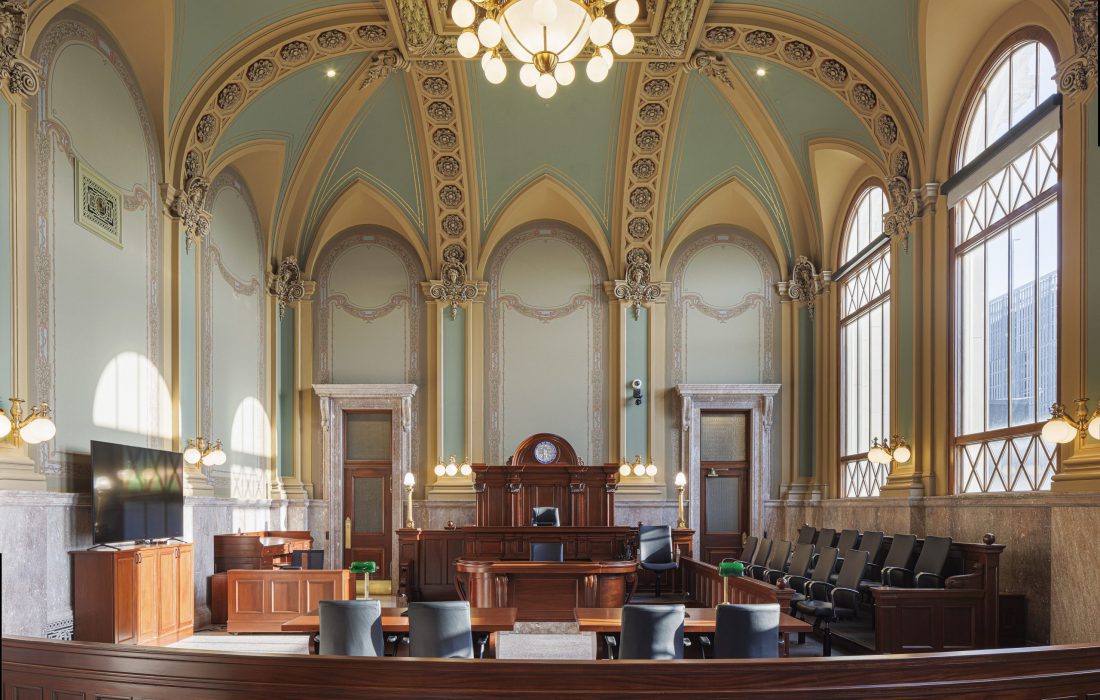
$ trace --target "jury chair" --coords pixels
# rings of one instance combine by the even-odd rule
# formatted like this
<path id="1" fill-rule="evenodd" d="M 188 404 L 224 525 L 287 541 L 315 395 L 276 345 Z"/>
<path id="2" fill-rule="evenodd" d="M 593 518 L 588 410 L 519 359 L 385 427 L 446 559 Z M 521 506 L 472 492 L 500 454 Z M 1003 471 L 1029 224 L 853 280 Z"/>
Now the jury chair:
<path id="1" fill-rule="evenodd" d="M 319 617 L 320 655 L 379 657 L 384 656 L 384 647 L 381 617 L 381 602 L 375 599 L 362 600 L 322 600 L 318 602 Z"/>
<path id="2" fill-rule="evenodd" d="M 799 614 L 813 618 L 814 630 L 823 629 L 823 656 L 831 656 L 832 625 L 838 621 L 857 618 L 862 599 L 858 584 L 867 562 L 867 553 L 860 550 L 849 550 L 844 557 L 844 562 L 835 585 L 828 582 L 815 581 L 806 584 L 808 595 L 794 605 Z"/>
<path id="3" fill-rule="evenodd" d="M 673 605 L 625 605 L 622 610 L 621 621 L 620 659 L 670 660 L 683 658 L 685 606 L 681 604 Z"/>
<path id="4" fill-rule="evenodd" d="M 716 611 L 716 624 L 714 646 L 714 658 L 726 659 L 745 658 L 778 658 L 780 608 L 779 604 L 719 604 Z"/>
<path id="5" fill-rule="evenodd" d="M 469 603 L 465 601 L 434 601 L 432 602 L 410 602 L 408 608 L 410 648 L 410 656 L 417 657 L 444 658 L 474 658 L 474 650 Z"/>

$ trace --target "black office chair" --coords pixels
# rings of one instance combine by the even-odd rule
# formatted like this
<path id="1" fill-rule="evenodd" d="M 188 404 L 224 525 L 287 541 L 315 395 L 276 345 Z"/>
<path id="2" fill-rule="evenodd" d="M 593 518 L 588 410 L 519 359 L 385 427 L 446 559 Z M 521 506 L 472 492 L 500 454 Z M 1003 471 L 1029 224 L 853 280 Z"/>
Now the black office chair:
<path id="1" fill-rule="evenodd" d="M 868 572 L 879 562 L 882 555 L 882 547 L 884 540 L 884 533 L 880 531 L 868 531 L 863 533 L 860 543 L 859 549 L 868 552 Z"/>
<path id="2" fill-rule="evenodd" d="M 722 561 L 739 561 L 747 567 L 751 563 L 758 545 L 758 538 L 749 534 L 744 540 L 740 558 L 727 558 Z"/>
<path id="3" fill-rule="evenodd" d="M 812 559 L 815 549 L 813 544 L 806 543 L 796 545 L 787 566 L 783 569 L 776 570 L 769 567 L 764 573 L 763 579 L 774 585 L 781 578 L 788 575 L 796 577 L 805 577 L 810 568 Z"/>
<path id="4" fill-rule="evenodd" d="M 661 577 L 664 572 L 677 569 L 678 565 L 673 547 L 671 527 L 663 525 L 639 526 L 639 565 L 642 569 L 653 572 L 655 576 L 655 596 L 659 598 L 661 594 Z"/>
<path id="5" fill-rule="evenodd" d="M 673 605 L 626 605 L 622 608 L 621 625 L 620 659 L 670 660 L 683 658 L 685 606 L 681 604 Z"/>
<path id="6" fill-rule="evenodd" d="M 559 542 L 532 542 L 530 546 L 531 548 L 531 554 L 530 561 L 537 562 L 563 562 L 563 543 Z"/>
<path id="7" fill-rule="evenodd" d="M 777 571 L 785 571 L 792 547 L 788 541 L 778 541 L 773 543 L 769 557 L 764 565 L 755 565 L 749 568 L 749 575 L 759 580 L 765 580 L 765 574 L 768 570 Z"/>
<path id="8" fill-rule="evenodd" d="M 714 652 L 714 658 L 726 659 L 741 658 L 778 658 L 778 651 L 780 608 L 779 604 L 721 604 L 717 606 Z"/>
<path id="9" fill-rule="evenodd" d="M 925 538 L 920 554 L 912 570 L 899 566 L 883 567 L 882 574 L 883 583 L 890 586 L 925 588 L 942 588 L 944 584 L 943 572 L 952 542 L 951 538 L 931 536 Z"/>
<path id="10" fill-rule="evenodd" d="M 532 526 L 549 526 L 556 527 L 560 526 L 560 522 L 559 511 L 557 507 L 534 507 L 532 510 Z"/>
<path id="11" fill-rule="evenodd" d="M 832 547 L 835 539 L 836 533 L 835 529 L 829 528 L 824 528 L 818 531 L 815 543 L 819 551 L 825 547 Z"/>
<path id="12" fill-rule="evenodd" d="M 887 569 L 908 568 L 916 542 L 915 534 L 895 534 L 892 538 L 891 545 L 881 566 L 873 562 L 869 563 L 863 579 L 859 582 L 859 589 L 864 595 L 870 596 L 870 588 L 886 584 L 881 573 Z"/>
<path id="13" fill-rule="evenodd" d="M 805 599 L 808 594 L 808 584 L 815 582 L 827 582 L 834 568 L 838 553 L 837 549 L 830 547 L 826 547 L 816 554 L 816 562 L 810 575 L 792 575 L 788 577 L 788 584 L 793 591 L 791 600 L 793 604 Z"/>
<path id="14" fill-rule="evenodd" d="M 859 548 L 857 546 L 860 540 L 860 535 L 858 530 L 846 529 L 841 532 L 837 542 L 836 549 L 842 553 Z M 835 582 L 839 571 L 843 564 L 843 553 L 838 559 L 833 576 L 830 578 L 830 582 Z"/>
<path id="15" fill-rule="evenodd" d="M 474 658 L 474 651 L 469 602 L 465 601 L 436 601 L 434 602 L 410 602 L 408 608 L 410 647 L 410 656 L 415 657 L 448 658 Z"/>
<path id="16" fill-rule="evenodd" d="M 384 647 L 381 618 L 381 604 L 377 599 L 366 600 L 322 600 L 318 602 L 319 616 L 319 634 L 320 638 L 319 653 L 325 655 L 380 657 L 384 655 Z"/>
<path id="17" fill-rule="evenodd" d="M 750 576 L 752 567 L 766 567 L 767 562 L 773 546 L 773 541 L 766 537 L 760 540 L 752 559 L 746 566 L 745 574 Z"/>
<path id="18" fill-rule="evenodd" d="M 815 527 L 805 523 L 799 530 L 796 544 L 813 544 L 817 532 Z"/>
<path id="19" fill-rule="evenodd" d="M 857 587 L 867 562 L 867 553 L 860 550 L 850 550 L 845 553 L 844 562 L 835 586 L 827 582 L 807 582 L 808 597 L 795 603 L 796 609 L 800 614 L 814 618 L 814 630 L 823 628 L 823 656 L 831 656 L 831 627 L 834 622 L 858 617 L 862 596 Z"/>

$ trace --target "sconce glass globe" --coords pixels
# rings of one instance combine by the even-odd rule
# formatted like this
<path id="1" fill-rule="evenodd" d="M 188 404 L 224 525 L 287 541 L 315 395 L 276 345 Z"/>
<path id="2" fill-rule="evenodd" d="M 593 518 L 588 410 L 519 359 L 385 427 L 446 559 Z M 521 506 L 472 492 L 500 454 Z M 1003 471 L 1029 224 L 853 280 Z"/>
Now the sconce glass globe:
<path id="1" fill-rule="evenodd" d="M 227 460 L 227 456 L 225 452 L 218 445 L 211 455 L 214 461 L 213 462 L 214 466 L 220 466 L 224 464 Z"/>
<path id="2" fill-rule="evenodd" d="M 1043 438 L 1048 441 L 1063 444 L 1072 442 L 1077 436 L 1078 432 L 1076 428 L 1068 422 L 1065 418 L 1060 417 L 1049 420 L 1044 426 L 1041 432 Z"/>
<path id="3" fill-rule="evenodd" d="M 682 472 L 678 472 L 675 477 L 674 483 L 678 487 L 682 487 L 686 485 L 686 475 Z"/>
<path id="4" fill-rule="evenodd" d="M 878 464 L 888 464 L 890 460 L 890 457 L 886 451 L 880 447 L 876 446 L 871 449 L 867 454 L 867 458 L 870 462 Z"/>
<path id="5" fill-rule="evenodd" d="M 9 433 L 11 431 L 12 425 L 10 418 L 4 412 L 0 412 L 0 438 L 6 437 Z"/>
<path id="6" fill-rule="evenodd" d="M 451 476 L 451 477 L 455 476 L 458 472 L 458 468 L 455 463 L 451 462 L 446 467 L 446 472 L 447 476 Z"/>
<path id="7" fill-rule="evenodd" d="M 406 472 L 403 479 L 404 486 L 410 487 L 414 486 L 416 482 L 415 475 L 411 472 Z"/>
<path id="8" fill-rule="evenodd" d="M 202 458 L 201 452 L 195 447 L 193 443 L 189 443 L 188 447 L 183 451 L 183 458 L 186 463 L 192 465 L 198 464 Z"/>
<path id="9" fill-rule="evenodd" d="M 459 471 L 461 475 L 467 477 L 472 474 L 472 466 L 467 462 L 463 462 L 460 467 Z"/>
<path id="10" fill-rule="evenodd" d="M 909 447 L 905 445 L 900 445 L 894 451 L 892 457 L 895 462 L 900 463 L 907 463 L 910 459 L 912 455 Z"/>
<path id="11" fill-rule="evenodd" d="M 1088 425 L 1087 429 L 1088 433 L 1093 439 L 1100 440 L 1100 413 L 1093 416 Z M 2 435 L 2 426 L 0 426 L 0 435 Z"/>
<path id="12" fill-rule="evenodd" d="M 38 417 L 31 421 L 20 430 L 20 436 L 27 444 L 38 444 L 52 439 L 56 433 L 56 428 L 52 421 L 47 417 Z"/>
<path id="13" fill-rule="evenodd" d="M 646 475 L 652 477 L 656 475 L 658 471 L 656 465 L 650 464 L 645 467 L 645 471 Z"/>
<path id="14" fill-rule="evenodd" d="M 619 471 L 622 476 L 629 476 L 631 473 L 631 468 L 629 464 L 624 463 L 620 467 Z"/>
<path id="15" fill-rule="evenodd" d="M 446 467 L 441 463 L 434 466 L 434 473 L 438 476 L 443 476 L 446 471 Z"/>
<path id="16" fill-rule="evenodd" d="M 634 475 L 639 477 L 644 476 L 646 472 L 645 465 L 639 464 L 634 464 L 633 471 Z"/>

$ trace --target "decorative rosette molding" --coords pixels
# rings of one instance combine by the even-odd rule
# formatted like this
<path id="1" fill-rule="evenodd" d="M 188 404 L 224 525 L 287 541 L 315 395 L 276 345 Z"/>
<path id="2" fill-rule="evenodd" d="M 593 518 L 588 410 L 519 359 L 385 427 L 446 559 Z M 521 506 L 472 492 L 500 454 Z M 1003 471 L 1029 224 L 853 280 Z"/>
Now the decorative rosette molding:
<path id="1" fill-rule="evenodd" d="M 818 272 L 814 264 L 805 256 L 799 256 L 793 266 L 790 279 L 786 281 L 781 281 L 776 284 L 781 303 L 802 302 L 807 306 L 811 320 L 814 316 L 816 305 L 816 298 L 826 292 L 832 280 L 832 271 L 826 271 Z"/>
<path id="2" fill-rule="evenodd" d="M 1068 96 L 1087 92 L 1092 83 L 1096 81 L 1098 68 L 1098 0 L 1070 0 L 1070 18 L 1076 52 L 1059 66 L 1058 83 L 1060 91 Z"/>
<path id="3" fill-rule="evenodd" d="M 662 291 L 660 285 L 652 282 L 651 277 L 651 260 L 648 251 L 642 248 L 632 248 L 627 255 L 626 280 L 617 280 L 613 291 L 616 298 L 625 302 L 631 309 L 635 320 L 639 320 L 639 308 L 660 298 Z"/>
<path id="4" fill-rule="evenodd" d="M 443 302 L 449 307 L 452 320 L 456 318 L 458 307 L 475 298 L 478 293 L 478 287 L 467 279 L 466 255 L 463 247 L 458 244 L 450 244 L 445 248 L 441 268 L 441 279 L 431 281 L 428 291 L 429 296 L 433 299 Z"/>

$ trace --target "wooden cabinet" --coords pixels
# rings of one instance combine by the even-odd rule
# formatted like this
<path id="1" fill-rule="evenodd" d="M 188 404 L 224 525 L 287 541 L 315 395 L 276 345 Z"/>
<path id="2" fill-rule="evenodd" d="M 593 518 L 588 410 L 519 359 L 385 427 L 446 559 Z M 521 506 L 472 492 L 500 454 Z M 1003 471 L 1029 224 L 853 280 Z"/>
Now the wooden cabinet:
<path id="1" fill-rule="evenodd" d="M 194 617 L 194 560 L 193 545 L 177 544 L 126 548 L 121 550 L 72 551 L 74 566 L 74 612 L 75 636 L 76 640 L 151 645 L 169 644 L 192 634 Z"/>

